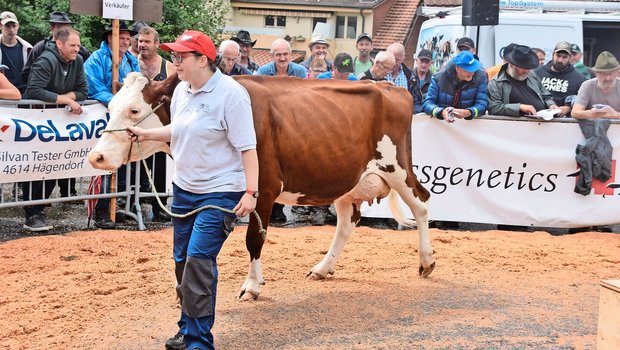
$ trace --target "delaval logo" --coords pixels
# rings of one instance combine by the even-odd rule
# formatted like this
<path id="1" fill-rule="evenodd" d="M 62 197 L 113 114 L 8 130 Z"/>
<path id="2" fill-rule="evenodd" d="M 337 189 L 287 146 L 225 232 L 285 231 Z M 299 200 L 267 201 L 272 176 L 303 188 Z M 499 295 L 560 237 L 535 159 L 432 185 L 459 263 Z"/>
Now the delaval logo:
<path id="1" fill-rule="evenodd" d="M 10 120 L 14 122 L 15 131 L 14 142 L 27 142 L 37 138 L 42 142 L 56 142 L 73 141 L 96 138 L 100 138 L 107 125 L 110 116 L 106 112 L 106 119 L 91 120 L 87 122 L 64 124 L 57 126 L 54 121 L 49 119 L 43 124 L 34 125 L 27 120 L 14 118 Z"/>

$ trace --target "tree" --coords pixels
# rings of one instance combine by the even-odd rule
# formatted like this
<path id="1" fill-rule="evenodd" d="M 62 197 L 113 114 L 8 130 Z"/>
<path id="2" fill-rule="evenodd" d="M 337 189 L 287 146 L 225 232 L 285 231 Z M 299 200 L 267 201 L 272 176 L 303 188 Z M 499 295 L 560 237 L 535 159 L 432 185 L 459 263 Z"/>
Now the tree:
<path id="1" fill-rule="evenodd" d="M 100 35 L 111 22 L 100 17 L 79 15 L 69 13 L 69 0 L 16 0 L 4 5 L 1 11 L 10 11 L 15 13 L 20 24 L 19 35 L 33 45 L 49 35 L 49 26 L 47 22 L 50 13 L 56 10 L 66 12 L 77 23 L 73 26 L 81 33 L 81 43 L 91 51 L 98 49 L 101 40 Z M 211 36 L 215 42 L 219 42 L 225 19 L 231 8 L 228 0 L 164 0 L 163 7 L 163 23 L 150 23 L 160 34 L 162 42 L 174 41 L 184 30 L 189 29 L 202 31 Z"/>

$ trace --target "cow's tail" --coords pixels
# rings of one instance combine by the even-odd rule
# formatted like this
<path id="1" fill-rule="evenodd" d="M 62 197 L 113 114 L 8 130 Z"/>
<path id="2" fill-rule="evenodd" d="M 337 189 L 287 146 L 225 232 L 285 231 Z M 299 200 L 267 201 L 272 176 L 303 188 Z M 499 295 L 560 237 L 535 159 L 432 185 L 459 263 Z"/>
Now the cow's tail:
<path id="1" fill-rule="evenodd" d="M 393 189 L 391 189 L 388 198 L 389 206 L 395 220 L 401 225 L 407 227 L 412 227 L 416 225 L 416 223 L 414 220 L 406 218 L 399 204 L 398 199 L 399 197 L 397 192 Z"/>

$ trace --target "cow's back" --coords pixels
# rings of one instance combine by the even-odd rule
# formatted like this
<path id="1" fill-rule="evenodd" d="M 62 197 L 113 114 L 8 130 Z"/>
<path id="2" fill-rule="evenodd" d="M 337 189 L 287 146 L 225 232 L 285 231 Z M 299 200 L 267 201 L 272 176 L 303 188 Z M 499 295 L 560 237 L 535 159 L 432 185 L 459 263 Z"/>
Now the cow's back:
<path id="1" fill-rule="evenodd" d="M 310 189 L 320 197 L 336 198 L 341 194 L 340 183 L 356 184 L 371 158 L 377 158 L 376 144 L 387 134 L 394 142 L 409 144 L 411 119 L 413 108 L 411 95 L 405 90 L 388 83 L 361 82 L 334 80 L 307 80 L 296 78 L 281 78 L 250 76 L 235 77 L 247 90 L 251 98 L 261 166 L 278 175 L 288 191 L 308 193 Z"/>

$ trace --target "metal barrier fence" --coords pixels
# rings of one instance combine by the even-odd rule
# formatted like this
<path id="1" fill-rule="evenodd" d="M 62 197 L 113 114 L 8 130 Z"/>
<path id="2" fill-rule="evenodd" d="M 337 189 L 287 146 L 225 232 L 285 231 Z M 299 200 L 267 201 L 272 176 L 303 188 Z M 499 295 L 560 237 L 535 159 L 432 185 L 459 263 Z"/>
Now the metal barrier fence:
<path id="1" fill-rule="evenodd" d="M 33 205 L 51 205 L 57 203 L 83 201 L 94 199 L 120 199 L 121 206 L 116 212 L 132 218 L 137 222 L 138 229 L 145 230 L 144 218 L 142 212 L 141 203 L 150 200 L 153 205 L 158 205 L 154 200 L 156 196 L 163 198 L 172 196 L 163 188 L 159 188 L 160 192 L 155 193 L 151 192 L 145 173 L 141 168 L 141 162 L 134 162 L 129 166 L 123 167 L 116 172 L 115 181 L 110 187 L 102 186 L 103 191 L 98 194 L 89 194 L 88 189 L 91 180 L 90 176 L 80 177 L 79 175 L 70 179 L 61 179 L 49 180 L 42 178 L 42 199 L 33 199 L 33 185 L 32 181 L 0 183 L 0 208 L 23 207 Z M 35 100 L 22 100 L 16 101 L 0 100 L 0 107 L 26 109 L 41 109 L 60 108 L 63 106 Z M 149 165 L 151 169 L 161 169 L 165 169 L 165 158 L 159 157 L 149 157 Z M 97 100 L 87 100 L 79 104 L 86 105 L 98 104 Z M 52 189 L 49 198 L 44 198 L 50 186 Z M 123 181 L 118 181 L 122 178 L 126 179 L 123 188 L 119 188 Z M 24 192 L 28 193 L 28 198 L 24 198 Z M 157 174 L 160 178 L 166 175 Z M 108 179 L 111 175 L 105 175 Z M 83 215 L 87 215 L 85 210 Z"/>

